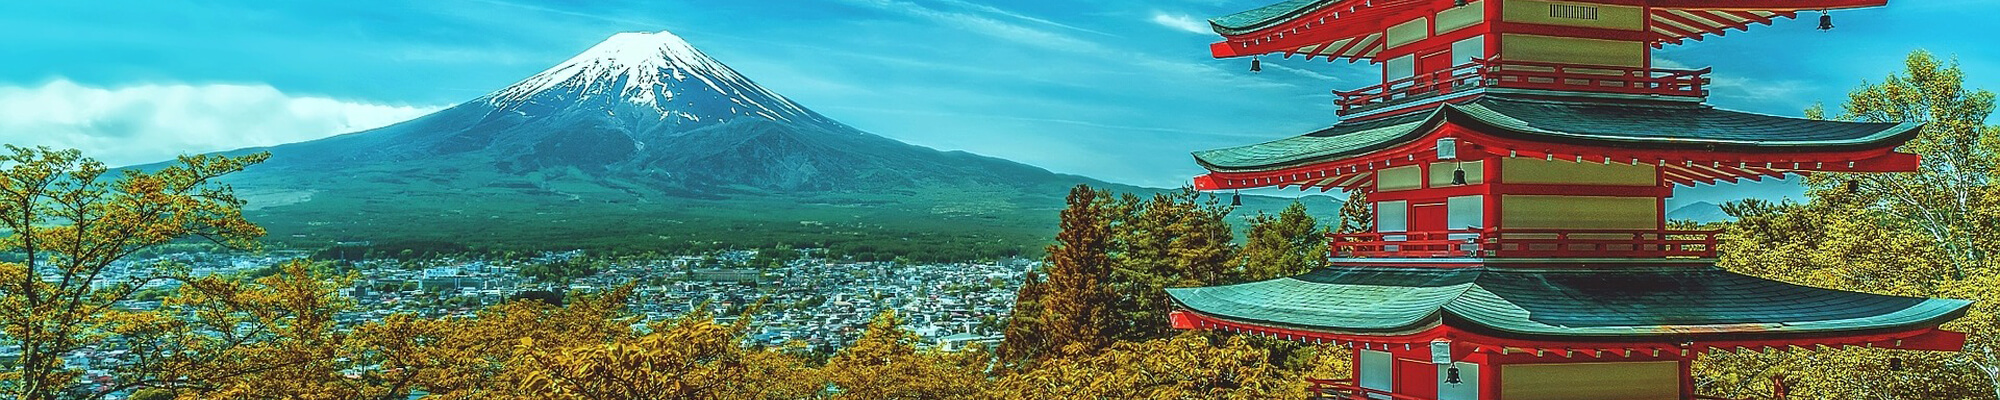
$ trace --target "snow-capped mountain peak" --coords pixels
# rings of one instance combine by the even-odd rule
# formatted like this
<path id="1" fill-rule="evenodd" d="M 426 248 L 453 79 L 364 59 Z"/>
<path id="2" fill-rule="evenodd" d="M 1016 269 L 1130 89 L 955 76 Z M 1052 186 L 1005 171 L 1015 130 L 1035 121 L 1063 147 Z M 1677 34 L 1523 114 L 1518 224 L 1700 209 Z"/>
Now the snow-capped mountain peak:
<path id="1" fill-rule="evenodd" d="M 748 117 L 791 122 L 826 121 L 823 117 L 757 84 L 697 49 L 671 31 L 619 33 L 560 64 L 483 98 L 496 108 L 518 110 L 533 104 L 564 104 L 587 103 L 603 105 L 600 101 L 615 100 L 659 111 L 661 119 L 673 118 L 691 122 L 716 122 L 741 117 Z"/>

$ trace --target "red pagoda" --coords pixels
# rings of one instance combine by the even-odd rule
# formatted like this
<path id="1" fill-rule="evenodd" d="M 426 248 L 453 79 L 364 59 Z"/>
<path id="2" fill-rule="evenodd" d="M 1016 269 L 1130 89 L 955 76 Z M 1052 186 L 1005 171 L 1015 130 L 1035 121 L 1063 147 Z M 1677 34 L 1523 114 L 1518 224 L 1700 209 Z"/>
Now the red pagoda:
<path id="1" fill-rule="evenodd" d="M 1960 351 L 1966 337 L 1937 327 L 1967 313 L 1967 301 L 1895 297 L 1800 286 L 1732 273 L 1715 267 L 1718 232 L 1668 229 L 1662 208 L 1676 186 L 1820 173 L 1914 172 L 1920 158 L 1894 149 L 1917 135 L 1922 126 L 1809 120 L 1722 110 L 1705 105 L 1709 71 L 1655 68 L 1652 49 L 1818 12 L 1821 30 L 1833 28 L 1828 10 L 1884 6 L 1884 0 L 1292 0 L 1210 21 L 1225 40 L 1211 46 L 1216 58 L 1273 56 L 1369 62 L 1381 66 L 1382 85 L 1334 93 L 1342 122 L 1316 132 L 1259 144 L 1196 152 L 1196 161 L 1211 172 L 1194 179 L 1199 190 L 1286 188 L 1363 191 L 1376 213 L 1372 232 L 1333 236 L 1331 267 L 1295 277 L 1230 286 L 1172 289 L 1175 328 L 1222 331 L 1353 347 L 1354 379 L 1318 382 L 1320 397 L 1410 400 L 1696 399 L 1690 366 L 1702 352 L 1859 346 L 1909 350 Z"/>

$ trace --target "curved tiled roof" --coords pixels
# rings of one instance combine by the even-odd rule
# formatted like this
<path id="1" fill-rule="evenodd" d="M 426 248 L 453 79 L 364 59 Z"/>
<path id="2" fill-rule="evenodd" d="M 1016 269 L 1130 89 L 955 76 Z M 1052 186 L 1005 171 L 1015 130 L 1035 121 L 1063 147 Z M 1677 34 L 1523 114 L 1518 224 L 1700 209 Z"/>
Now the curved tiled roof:
<path id="1" fill-rule="evenodd" d="M 1210 23 L 1219 34 L 1228 35 L 1237 35 L 1251 32 L 1278 24 L 1342 0 L 1288 0 L 1266 6 L 1210 19 Z"/>
<path id="2" fill-rule="evenodd" d="M 1520 336 L 1624 339 L 1725 333 L 1777 335 L 1858 332 L 1931 327 L 1962 316 L 1970 306 L 1968 301 L 1898 297 L 1807 287 L 1747 276 L 1711 267 L 1634 267 L 1589 269 L 1459 269 L 1327 268 L 1297 277 L 1221 287 L 1169 289 L 1169 295 L 1190 311 L 1236 321 L 1285 328 L 1360 334 L 1405 334 L 1444 324 Z"/>
<path id="3" fill-rule="evenodd" d="M 1803 119 L 1724 110 L 1698 104 L 1597 103 L 1584 101 L 1527 99 L 1488 95 L 1463 104 L 1445 104 L 1427 113 L 1343 123 L 1304 135 L 1259 144 L 1194 152 L 1197 162 L 1211 170 L 1221 172 L 1266 171 L 1337 160 L 1403 144 L 1423 136 L 1443 122 L 1469 126 L 1488 133 L 1545 141 L 1636 148 L 1707 148 L 1753 152 L 1826 151 L 1894 146 L 1915 137 L 1921 124 L 1869 123 Z"/>

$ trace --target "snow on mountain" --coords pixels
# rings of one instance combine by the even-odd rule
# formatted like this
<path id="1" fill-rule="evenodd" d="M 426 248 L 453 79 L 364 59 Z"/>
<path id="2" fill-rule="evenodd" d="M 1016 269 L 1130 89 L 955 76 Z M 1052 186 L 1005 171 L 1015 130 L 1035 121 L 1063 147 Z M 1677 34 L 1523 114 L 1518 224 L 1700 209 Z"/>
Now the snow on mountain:
<path id="1" fill-rule="evenodd" d="M 701 124 L 725 122 L 739 118 L 752 118 L 807 124 L 835 124 L 831 120 L 753 82 L 736 71 L 702 52 L 680 37 L 667 31 L 619 33 L 564 62 L 481 99 L 495 108 L 530 115 L 548 108 L 566 108 L 571 105 L 609 106 L 604 102 L 619 101 L 658 113 L 659 119 L 678 118 L 680 124 Z"/>

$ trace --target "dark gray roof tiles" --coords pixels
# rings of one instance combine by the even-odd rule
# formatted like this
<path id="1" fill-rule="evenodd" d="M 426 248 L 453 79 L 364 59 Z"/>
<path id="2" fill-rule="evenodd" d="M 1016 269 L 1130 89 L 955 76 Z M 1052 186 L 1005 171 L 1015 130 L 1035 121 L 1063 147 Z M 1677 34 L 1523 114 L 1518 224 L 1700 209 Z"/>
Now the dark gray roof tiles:
<path id="1" fill-rule="evenodd" d="M 1962 316 L 1970 306 L 1968 301 L 1898 297 L 1807 287 L 1742 275 L 1711 267 L 1631 267 L 1591 269 L 1404 269 L 1344 267 L 1324 269 L 1297 277 L 1222 287 L 1169 289 L 1168 294 L 1188 310 L 1227 319 L 1279 327 L 1357 334 L 1398 334 L 1420 331 L 1441 323 L 1511 335 L 1545 337 L 1625 339 L 1726 333 L 1780 335 L 1911 329 L 1936 325 Z"/>
<path id="2" fill-rule="evenodd" d="M 1259 144 L 1194 152 L 1197 162 L 1211 170 L 1223 172 L 1268 171 L 1348 158 L 1407 143 L 1428 134 L 1444 121 L 1466 126 L 1488 133 L 1544 141 L 1633 148 L 1691 148 L 1759 152 L 1826 151 L 1894 146 L 1912 138 L 1921 130 L 1921 124 L 1869 123 L 1801 119 L 1717 109 L 1701 104 L 1661 104 L 1611 103 L 1513 98 L 1489 94 L 1464 104 L 1445 104 L 1429 112 L 1343 123 L 1304 135 Z"/>

